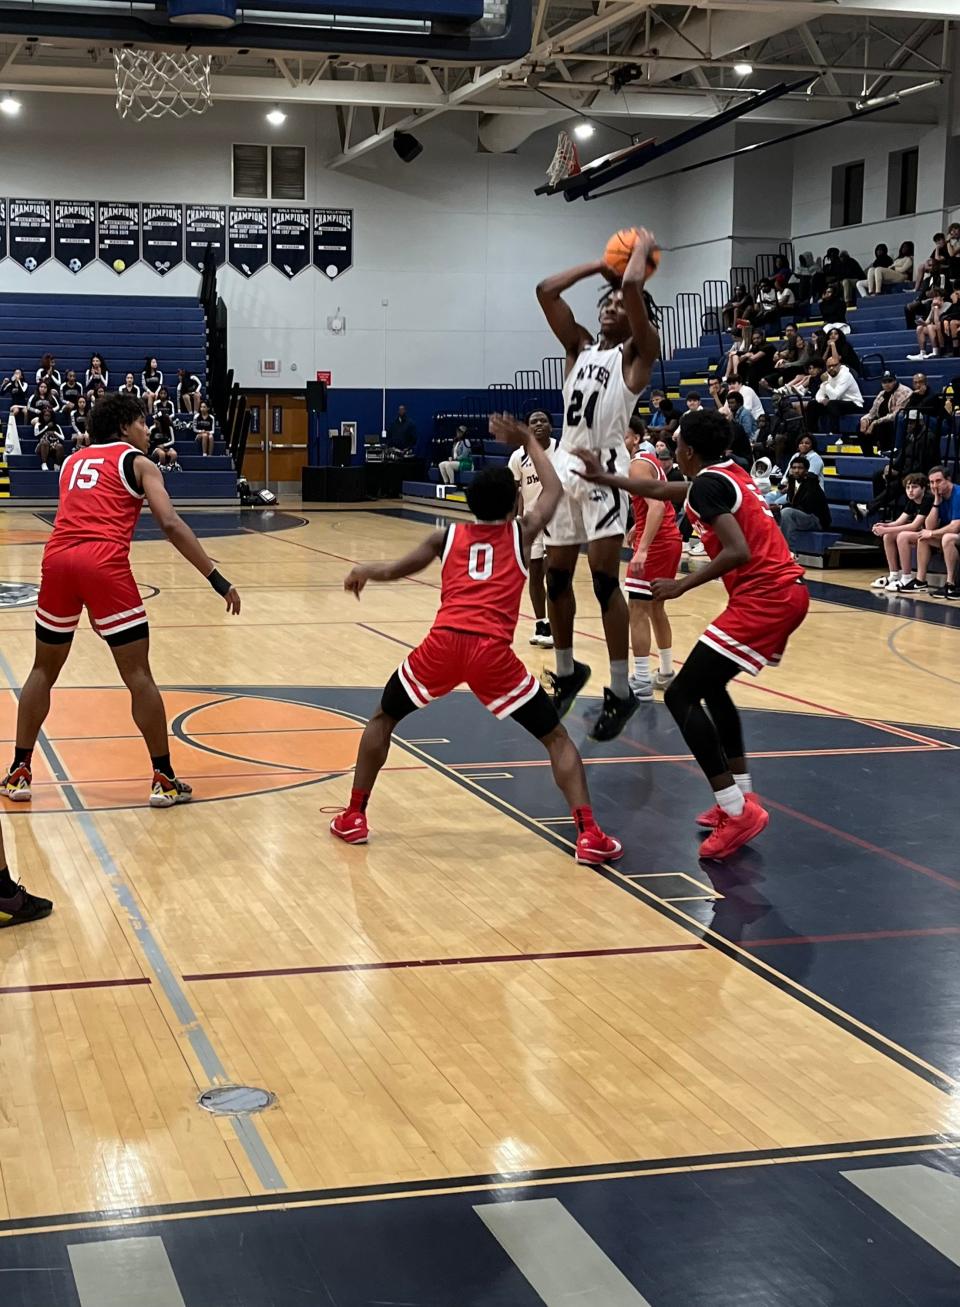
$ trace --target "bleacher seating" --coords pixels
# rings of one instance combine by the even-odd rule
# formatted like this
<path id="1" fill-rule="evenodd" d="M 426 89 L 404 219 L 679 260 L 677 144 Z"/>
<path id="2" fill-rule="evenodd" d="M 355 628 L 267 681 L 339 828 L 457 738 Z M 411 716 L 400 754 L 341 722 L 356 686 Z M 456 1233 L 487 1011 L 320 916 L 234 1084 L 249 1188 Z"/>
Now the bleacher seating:
<path id="1" fill-rule="evenodd" d="M 203 312 L 195 299 L 180 297 L 75 296 L 10 294 L 0 296 L 0 379 L 19 366 L 31 384 L 41 355 L 51 352 L 63 377 L 71 367 L 82 380 L 93 352 L 100 352 L 108 362 L 111 386 L 120 385 L 127 371 L 132 372 L 138 385 L 146 356 L 155 355 L 171 395 L 175 394 L 178 368 L 185 368 L 205 382 L 206 332 Z M 165 477 L 170 493 L 179 500 L 236 500 L 236 475 L 223 441 L 217 441 L 213 457 L 202 459 L 191 436 L 186 435 L 177 443 L 182 471 Z M 56 473 L 41 471 L 32 427 L 22 422 L 18 424 L 22 454 L 8 457 L 11 499 L 54 499 L 57 495 Z M 0 398 L 0 421 L 5 432 L 10 397 Z"/>

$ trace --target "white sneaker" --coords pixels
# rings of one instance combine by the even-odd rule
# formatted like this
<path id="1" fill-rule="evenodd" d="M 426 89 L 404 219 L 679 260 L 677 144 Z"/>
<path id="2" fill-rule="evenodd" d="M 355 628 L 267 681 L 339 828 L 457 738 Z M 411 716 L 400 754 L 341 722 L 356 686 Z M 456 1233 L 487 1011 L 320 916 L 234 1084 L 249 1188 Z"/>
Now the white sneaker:
<path id="1" fill-rule="evenodd" d="M 690 556 L 702 556 L 706 554 L 705 547 L 702 542 L 698 540 L 699 541 L 691 542 L 690 547 L 688 552 Z"/>
<path id="2" fill-rule="evenodd" d="M 654 699 L 654 687 L 652 681 L 648 679 L 642 681 L 634 675 L 629 678 L 629 685 L 631 690 L 637 699 L 643 701 L 649 701 Z"/>
<path id="3" fill-rule="evenodd" d="M 833 445 L 834 451 L 838 453 L 842 453 L 844 443 L 842 437 L 838 437 Z"/>
<path id="4" fill-rule="evenodd" d="M 887 580 L 883 587 L 888 592 L 898 592 L 903 581 L 899 578 L 895 580 Z"/>
<path id="5" fill-rule="evenodd" d="M 670 685 L 675 678 L 676 672 L 664 673 L 658 670 L 653 675 L 653 682 L 654 688 L 663 691 Z"/>
<path id="6" fill-rule="evenodd" d="M 922 361 L 929 357 L 927 353 L 921 350 L 919 353 L 908 355 L 906 357 L 908 361 Z"/>
<path id="7" fill-rule="evenodd" d="M 44 463 L 41 464 L 41 470 L 46 472 L 50 470 L 49 469 L 48 464 L 44 462 Z"/>
<path id="8" fill-rule="evenodd" d="M 900 577 L 899 572 L 895 577 L 886 575 L 881 576 L 872 582 L 870 588 L 881 589 L 889 589 L 898 584 Z"/>

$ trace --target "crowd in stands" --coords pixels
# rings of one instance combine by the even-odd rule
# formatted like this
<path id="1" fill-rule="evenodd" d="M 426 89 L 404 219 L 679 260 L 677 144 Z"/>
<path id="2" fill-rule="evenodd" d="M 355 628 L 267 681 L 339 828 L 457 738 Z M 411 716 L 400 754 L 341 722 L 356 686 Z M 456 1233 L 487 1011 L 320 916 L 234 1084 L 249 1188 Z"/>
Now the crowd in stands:
<path id="1" fill-rule="evenodd" d="M 10 375 L 0 380 L 0 400 L 6 399 L 9 406 L 7 419 L 31 427 L 42 471 L 57 470 L 71 451 L 89 444 L 87 425 L 92 410 L 110 390 L 110 374 L 106 359 L 95 351 L 84 371 L 69 369 L 62 373 L 53 354 L 43 354 L 32 381 L 22 368 L 13 369 Z M 203 400 L 201 380 L 187 369 L 179 368 L 173 396 L 167 386 L 155 356 L 146 357 L 139 381 L 128 371 L 115 389 L 141 401 L 149 423 L 151 455 L 163 470 L 180 470 L 175 439 L 194 439 L 204 457 L 213 453 L 217 425 L 208 404 Z"/>

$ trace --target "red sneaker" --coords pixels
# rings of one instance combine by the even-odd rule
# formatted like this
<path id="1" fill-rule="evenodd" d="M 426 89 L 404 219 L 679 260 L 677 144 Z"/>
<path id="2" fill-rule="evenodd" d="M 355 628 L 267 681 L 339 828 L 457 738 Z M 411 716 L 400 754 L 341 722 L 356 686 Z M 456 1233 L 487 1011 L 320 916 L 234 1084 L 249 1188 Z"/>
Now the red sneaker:
<path id="1" fill-rule="evenodd" d="M 698 815 L 695 820 L 699 826 L 712 829 L 716 829 L 725 812 L 719 804 L 715 804 L 714 806 Z M 746 804 L 760 802 L 754 792 L 749 792 L 744 796 Z"/>
<path id="2" fill-rule="evenodd" d="M 732 816 L 724 811 L 718 825 L 703 842 L 700 848 L 699 857 L 703 859 L 725 859 L 762 832 L 769 823 L 769 815 L 756 799 L 744 805 L 743 813 L 738 816 Z"/>
<path id="3" fill-rule="evenodd" d="M 21 763 L 18 767 L 11 767 L 0 783 L 0 790 L 6 798 L 16 802 L 25 802 L 31 799 L 32 772 L 29 766 Z"/>
<path id="4" fill-rule="evenodd" d="M 347 809 L 335 816 L 330 824 L 330 833 L 349 844 L 367 844 L 369 834 L 367 820 L 365 814 L 359 811 Z"/>
<path id="5" fill-rule="evenodd" d="M 585 865 L 598 865 L 620 858 L 623 852 L 623 846 L 618 840 L 605 834 L 595 825 L 583 831 L 578 837 L 575 856 L 577 863 Z"/>

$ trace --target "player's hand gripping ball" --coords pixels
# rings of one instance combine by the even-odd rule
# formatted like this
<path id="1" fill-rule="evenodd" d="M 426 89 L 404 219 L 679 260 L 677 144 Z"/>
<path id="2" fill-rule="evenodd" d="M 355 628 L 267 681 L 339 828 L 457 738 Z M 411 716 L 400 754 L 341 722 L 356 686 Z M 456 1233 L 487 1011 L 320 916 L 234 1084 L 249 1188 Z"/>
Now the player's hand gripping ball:
<path id="1" fill-rule="evenodd" d="M 641 237 L 641 233 L 635 228 L 619 230 L 609 238 L 604 251 L 603 262 L 619 277 L 623 277 L 635 245 Z M 646 273 L 647 278 L 653 276 L 659 266 L 660 258 L 660 247 L 652 244 L 647 258 Z"/>

